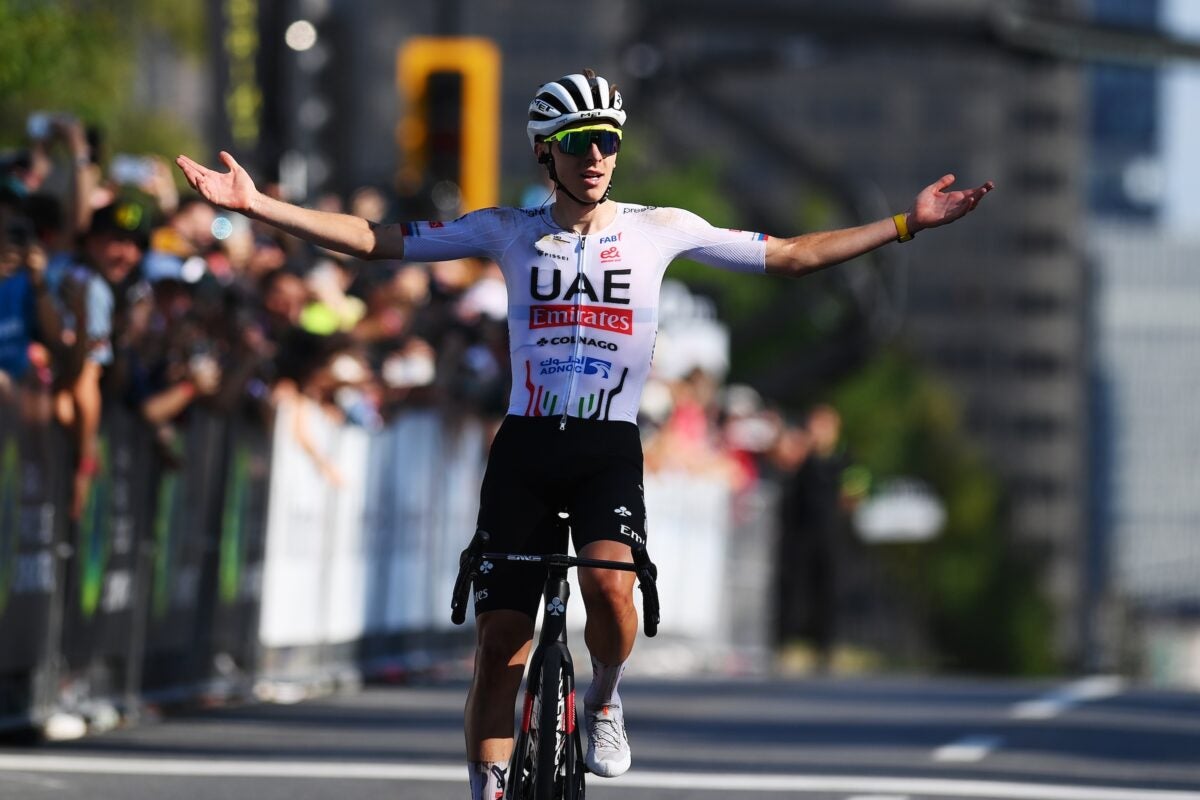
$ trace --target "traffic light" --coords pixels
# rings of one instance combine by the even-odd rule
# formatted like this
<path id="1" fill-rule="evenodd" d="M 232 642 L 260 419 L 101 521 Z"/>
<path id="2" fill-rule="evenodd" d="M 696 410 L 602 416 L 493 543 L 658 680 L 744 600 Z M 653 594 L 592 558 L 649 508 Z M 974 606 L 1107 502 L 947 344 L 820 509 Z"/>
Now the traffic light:
<path id="1" fill-rule="evenodd" d="M 399 187 L 402 195 L 420 195 L 432 205 L 431 212 L 442 218 L 498 204 L 500 53 L 492 40 L 476 37 L 412 37 L 400 48 L 397 58 L 397 80 L 405 111 L 396 132 L 400 154 Z"/>

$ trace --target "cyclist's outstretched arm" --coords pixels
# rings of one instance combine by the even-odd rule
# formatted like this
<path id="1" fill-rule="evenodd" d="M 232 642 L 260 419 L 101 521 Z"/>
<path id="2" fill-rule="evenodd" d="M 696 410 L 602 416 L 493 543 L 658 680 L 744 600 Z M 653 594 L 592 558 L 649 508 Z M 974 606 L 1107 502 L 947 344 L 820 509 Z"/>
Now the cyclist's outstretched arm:
<path id="1" fill-rule="evenodd" d="M 829 231 L 812 233 L 785 239 L 768 239 L 766 254 L 767 273 L 798 276 L 846 261 L 898 239 L 898 224 L 892 217 L 860 226 Z M 921 191 L 903 217 L 909 234 L 955 221 L 974 209 L 981 199 L 995 187 L 991 180 L 978 187 L 964 190 L 946 191 L 955 180 L 954 174 L 947 174 Z"/>
<path id="2" fill-rule="evenodd" d="M 219 156 L 230 171 L 225 173 L 212 170 L 181 154 L 176 161 L 191 186 L 211 203 L 268 223 L 286 232 L 326 248 L 362 259 L 402 259 L 404 251 L 403 233 L 400 225 L 377 225 L 359 217 L 304 208 L 275 199 L 259 191 L 249 175 L 228 152 L 222 151 Z"/>

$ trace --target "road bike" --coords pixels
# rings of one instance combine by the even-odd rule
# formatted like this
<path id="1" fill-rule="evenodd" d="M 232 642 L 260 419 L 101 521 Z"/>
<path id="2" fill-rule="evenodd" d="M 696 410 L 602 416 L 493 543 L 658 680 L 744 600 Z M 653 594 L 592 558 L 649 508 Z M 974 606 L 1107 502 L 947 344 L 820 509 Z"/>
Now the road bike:
<path id="1" fill-rule="evenodd" d="M 587 770 L 579 731 L 576 724 L 574 665 L 567 645 L 566 617 L 569 595 L 568 568 L 583 567 L 630 571 L 636 574 L 642 594 L 644 633 L 651 638 L 657 633 L 659 618 L 656 566 L 651 562 L 644 546 L 634 546 L 632 563 L 582 558 L 560 553 L 537 555 L 487 552 L 488 534 L 480 529 L 460 557 L 460 569 L 453 592 L 451 620 L 457 625 L 465 621 L 467 601 L 475 578 L 491 569 L 495 561 L 516 561 L 546 565 L 547 575 L 543 592 L 544 614 L 538 643 L 530 659 L 521 721 L 509 767 L 504 800 L 581 800 L 584 796 L 584 775 Z"/>

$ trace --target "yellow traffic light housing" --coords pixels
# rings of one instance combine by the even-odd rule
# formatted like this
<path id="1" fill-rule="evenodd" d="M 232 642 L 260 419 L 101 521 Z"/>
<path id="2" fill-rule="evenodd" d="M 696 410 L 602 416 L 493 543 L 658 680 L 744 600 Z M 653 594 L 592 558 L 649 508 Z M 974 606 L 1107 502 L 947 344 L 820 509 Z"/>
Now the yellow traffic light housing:
<path id="1" fill-rule="evenodd" d="M 399 181 L 402 186 L 428 188 L 449 181 L 461 192 L 460 212 L 464 212 L 497 205 L 499 189 L 499 106 L 501 54 L 493 41 L 479 37 L 413 37 L 400 48 L 397 57 L 397 82 L 406 107 L 396 132 L 401 158 Z"/>

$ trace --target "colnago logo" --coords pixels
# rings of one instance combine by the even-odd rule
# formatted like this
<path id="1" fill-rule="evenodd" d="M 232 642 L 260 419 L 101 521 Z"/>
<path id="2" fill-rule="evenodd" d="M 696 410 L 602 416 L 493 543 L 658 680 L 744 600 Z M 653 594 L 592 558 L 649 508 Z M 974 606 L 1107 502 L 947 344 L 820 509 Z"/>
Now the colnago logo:
<path id="1" fill-rule="evenodd" d="M 587 356 L 562 359 L 550 358 L 541 361 L 539 365 L 540 369 L 539 374 L 544 375 L 567 373 L 573 373 L 589 375 L 599 375 L 605 378 L 609 377 L 612 366 L 612 362 Z"/>
<path id="2" fill-rule="evenodd" d="M 621 257 L 618 248 L 614 246 L 602 250 L 600 254 L 600 259 L 602 263 L 609 263 L 619 261 Z"/>
<path id="3" fill-rule="evenodd" d="M 615 309 L 584 305 L 535 305 L 530 308 L 529 329 L 576 326 L 608 331 L 625 335 L 633 335 L 633 314 L 631 309 Z"/>
<path id="4" fill-rule="evenodd" d="M 618 350 L 619 346 L 615 343 L 586 336 L 561 336 L 557 337 L 542 337 L 537 340 L 536 344 L 541 347 L 549 345 L 558 345 L 579 343 L 593 347 L 614 352 Z"/>

